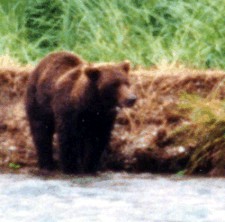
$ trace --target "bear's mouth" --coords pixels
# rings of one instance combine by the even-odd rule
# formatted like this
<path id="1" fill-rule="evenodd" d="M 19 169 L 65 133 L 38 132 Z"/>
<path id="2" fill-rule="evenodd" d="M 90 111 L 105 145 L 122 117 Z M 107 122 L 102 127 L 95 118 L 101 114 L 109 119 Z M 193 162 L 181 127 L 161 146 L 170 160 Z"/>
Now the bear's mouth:
<path id="1" fill-rule="evenodd" d="M 115 109 L 116 112 L 118 112 L 123 108 L 120 106 L 116 106 Z"/>
<path id="2" fill-rule="evenodd" d="M 118 112 L 119 111 L 124 108 L 129 108 L 133 107 L 134 103 L 135 102 L 125 102 L 127 101 L 123 102 L 125 103 L 119 104 L 117 106 L 116 105 L 114 109 Z"/>

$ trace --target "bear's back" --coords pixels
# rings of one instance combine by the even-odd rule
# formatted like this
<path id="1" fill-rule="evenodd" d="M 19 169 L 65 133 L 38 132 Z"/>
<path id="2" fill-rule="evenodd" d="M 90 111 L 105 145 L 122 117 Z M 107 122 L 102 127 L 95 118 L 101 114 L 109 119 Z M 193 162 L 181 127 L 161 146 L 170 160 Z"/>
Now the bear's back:
<path id="1" fill-rule="evenodd" d="M 49 86 L 54 82 L 62 75 L 71 69 L 83 63 L 84 63 L 79 57 L 71 53 L 67 52 L 55 52 L 57 53 L 52 53 L 45 57 L 38 65 L 34 70 L 31 75 L 31 82 L 32 80 L 34 84 L 42 85 L 43 84 L 48 84 Z"/>
<path id="2" fill-rule="evenodd" d="M 27 104 L 36 103 L 43 107 L 41 109 L 51 110 L 50 102 L 54 94 L 55 84 L 60 77 L 64 75 L 70 70 L 84 63 L 79 57 L 71 53 L 67 52 L 55 52 L 57 53 L 52 53 L 47 56 L 43 59 L 40 62 L 33 71 L 30 76 L 28 83 L 27 94 L 26 98 Z"/>

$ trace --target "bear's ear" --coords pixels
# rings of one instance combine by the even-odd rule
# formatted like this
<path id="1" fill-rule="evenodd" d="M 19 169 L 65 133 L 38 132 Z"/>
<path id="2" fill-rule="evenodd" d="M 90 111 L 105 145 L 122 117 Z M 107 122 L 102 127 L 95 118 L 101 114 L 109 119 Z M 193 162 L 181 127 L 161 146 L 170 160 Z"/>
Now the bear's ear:
<path id="1" fill-rule="evenodd" d="M 125 60 L 125 61 L 119 64 L 119 65 L 122 69 L 123 70 L 128 73 L 130 70 L 130 62 L 127 60 Z"/>
<path id="2" fill-rule="evenodd" d="M 89 67 L 85 69 L 85 72 L 88 78 L 93 81 L 97 81 L 99 79 L 101 72 L 98 68 L 94 67 Z"/>

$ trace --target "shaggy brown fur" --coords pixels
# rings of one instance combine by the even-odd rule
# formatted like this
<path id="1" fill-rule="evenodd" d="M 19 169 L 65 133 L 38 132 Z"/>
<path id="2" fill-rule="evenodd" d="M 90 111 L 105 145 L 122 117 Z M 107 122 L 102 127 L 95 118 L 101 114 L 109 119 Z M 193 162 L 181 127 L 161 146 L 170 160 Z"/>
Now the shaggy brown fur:
<path id="1" fill-rule="evenodd" d="M 60 157 L 62 169 L 66 173 L 86 173 L 95 172 L 98 168 L 101 155 L 108 145 L 116 114 L 116 106 L 132 106 L 136 100 L 136 96 L 130 91 L 128 77 L 130 66 L 128 62 L 124 62 L 119 64 L 103 64 L 95 65 L 88 64 L 75 55 L 67 52 L 58 52 L 49 55 L 41 61 L 32 73 L 28 83 L 26 98 L 26 110 L 34 143 L 37 149 L 40 168 L 51 169 L 55 166 L 52 153 L 52 141 L 54 132 L 57 133 L 60 152 Z"/>

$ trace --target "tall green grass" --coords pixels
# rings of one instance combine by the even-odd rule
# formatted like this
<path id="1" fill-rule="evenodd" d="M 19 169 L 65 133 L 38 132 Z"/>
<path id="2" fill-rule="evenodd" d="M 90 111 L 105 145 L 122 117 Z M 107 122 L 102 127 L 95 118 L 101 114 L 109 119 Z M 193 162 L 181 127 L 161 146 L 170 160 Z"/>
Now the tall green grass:
<path id="1" fill-rule="evenodd" d="M 64 49 L 74 51 L 90 61 L 116 61 L 124 59 L 130 59 L 133 63 L 147 66 L 164 62 L 174 62 L 183 63 L 189 66 L 203 68 L 225 68 L 224 58 L 225 56 L 225 21 L 224 17 L 225 7 L 225 0 L 219 0 L 129 0 L 124 1 L 118 0 L 38 0 L 32 1 L 0 0 L 0 54 L 8 54 L 19 59 L 21 62 L 33 62 L 39 59 L 50 51 Z"/>

